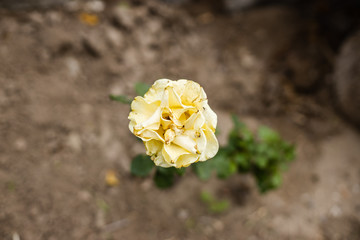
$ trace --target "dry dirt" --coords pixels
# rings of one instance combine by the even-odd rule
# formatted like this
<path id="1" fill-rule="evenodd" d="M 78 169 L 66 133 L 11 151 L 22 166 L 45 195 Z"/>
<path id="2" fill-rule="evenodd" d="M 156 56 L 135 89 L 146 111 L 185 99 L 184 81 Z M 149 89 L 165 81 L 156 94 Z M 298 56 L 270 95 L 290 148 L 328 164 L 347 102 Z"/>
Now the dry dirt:
<path id="1" fill-rule="evenodd" d="M 12 12 L 1 10 L 0 17 L 0 239 L 8 240 L 59 239 L 230 239 L 263 240 L 267 239 L 332 240 L 360 240 L 360 134 L 333 112 L 327 88 L 330 74 L 328 50 L 321 41 L 314 40 L 313 45 L 325 50 L 316 52 L 321 69 L 323 85 L 311 95 L 298 93 L 292 86 L 291 81 L 319 80 L 310 76 L 307 70 L 314 64 L 303 66 L 304 61 L 295 61 L 305 44 L 297 44 L 298 34 L 313 34 L 293 10 L 285 7 L 267 7 L 227 16 L 217 16 L 205 8 L 189 12 L 150 2 L 133 6 L 112 6 L 99 13 L 99 22 L 93 25 L 78 18 L 84 9 L 54 9 L 38 11 Z M 297 144 L 297 158 L 284 177 L 284 184 L 277 190 L 264 195 L 259 194 L 251 176 L 234 176 L 224 182 L 213 177 L 209 182 L 202 182 L 189 172 L 170 190 L 158 190 L 150 180 L 131 177 L 129 169 L 131 158 L 144 151 L 144 147 L 128 131 L 128 106 L 108 100 L 109 93 L 134 95 L 133 87 L 136 82 L 150 83 L 159 78 L 187 78 L 199 82 L 208 94 L 209 103 L 219 116 L 220 140 L 224 145 L 231 124 L 229 114 L 236 113 L 253 129 L 264 124 L 276 128 L 287 140 Z M 199 197 L 203 189 L 231 202 L 231 209 L 219 214 L 210 213 Z M 104 178 L 107 170 L 115 170 L 120 182 L 117 187 L 107 187 Z M 285 74 L 293 68 L 292 78 Z M 291 60 L 284 62 L 284 55 Z"/>

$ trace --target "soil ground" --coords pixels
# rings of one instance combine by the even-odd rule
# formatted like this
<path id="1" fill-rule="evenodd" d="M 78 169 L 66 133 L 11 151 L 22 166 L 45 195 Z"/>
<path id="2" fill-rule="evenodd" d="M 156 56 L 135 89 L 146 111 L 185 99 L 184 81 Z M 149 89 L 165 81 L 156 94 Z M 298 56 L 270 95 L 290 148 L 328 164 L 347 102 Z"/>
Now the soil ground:
<path id="1" fill-rule="evenodd" d="M 267 239 L 350 240 L 360 239 L 360 134 L 334 113 L 330 94 L 327 89 L 332 54 L 310 29 L 312 25 L 303 21 L 293 9 L 281 6 L 269 6 L 231 15 L 217 15 L 205 8 L 188 11 L 149 1 L 133 6 L 110 6 L 98 14 L 95 20 L 84 14 L 85 9 L 55 9 L 14 12 L 1 10 L 0 17 L 0 239 L 95 239 L 234 239 L 263 240 Z M 231 125 L 229 114 L 235 113 L 254 130 L 260 125 L 268 125 L 279 131 L 285 139 L 297 145 L 297 157 L 284 176 L 284 183 L 278 190 L 262 195 L 258 193 L 253 179 L 249 176 L 235 176 L 223 182 L 213 177 L 209 182 L 202 182 L 189 172 L 170 190 L 158 190 L 151 180 L 131 177 L 129 168 L 132 157 L 145 151 L 143 145 L 134 138 L 128 129 L 128 106 L 108 100 L 108 94 L 127 94 L 134 97 L 133 85 L 137 82 L 151 83 L 158 78 L 178 79 L 183 78 L 195 80 L 203 86 L 208 96 L 210 105 L 219 116 L 220 142 L 224 144 Z M 293 61 L 290 66 L 282 59 L 302 53 L 304 45 L 296 41 L 300 35 L 313 40 L 312 44 L 320 49 L 314 61 L 326 70 L 321 72 L 322 85 L 312 94 L 300 94 L 292 85 L 287 71 L 294 68 L 295 81 L 306 81 L 310 78 L 304 61 Z M 217 214 L 211 213 L 200 199 L 200 193 L 205 190 L 231 202 L 230 210 Z M 108 170 L 115 170 L 120 182 L 118 186 L 107 187 L 104 176 Z"/>

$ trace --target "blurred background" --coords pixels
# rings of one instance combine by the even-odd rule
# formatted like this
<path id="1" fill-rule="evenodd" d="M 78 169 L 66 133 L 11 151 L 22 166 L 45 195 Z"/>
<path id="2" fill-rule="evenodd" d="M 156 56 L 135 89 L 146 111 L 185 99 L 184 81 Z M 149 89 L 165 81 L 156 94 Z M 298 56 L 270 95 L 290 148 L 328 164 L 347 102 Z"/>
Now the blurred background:
<path id="1" fill-rule="evenodd" d="M 356 0 L 208 0 L 136 0 L 132 1 L 106 0 L 79 1 L 73 0 L 0 0 L 0 239 L 8 240 L 57 239 L 248 239 L 351 240 L 360 239 L 360 3 Z M 213 177 L 209 182 L 202 182 L 189 173 L 170 190 L 158 190 L 150 179 L 133 178 L 130 173 L 130 163 L 133 156 L 144 151 L 144 147 L 132 135 L 128 129 L 129 106 L 111 102 L 108 98 L 109 94 L 135 95 L 134 84 L 140 82 L 151 84 L 158 78 L 185 78 L 199 82 L 207 93 L 210 105 L 219 116 L 219 142 L 224 145 L 231 126 L 230 113 L 237 114 L 252 130 L 264 124 L 276 129 L 285 139 L 297 145 L 297 158 L 284 177 L 284 183 L 278 190 L 262 195 L 258 193 L 253 179 L 248 176 L 233 176 L 224 182 Z M 210 212 L 199 196 L 203 190 L 230 202 L 230 208 L 220 213 Z M 114 180 L 109 184 L 109 174 Z"/>

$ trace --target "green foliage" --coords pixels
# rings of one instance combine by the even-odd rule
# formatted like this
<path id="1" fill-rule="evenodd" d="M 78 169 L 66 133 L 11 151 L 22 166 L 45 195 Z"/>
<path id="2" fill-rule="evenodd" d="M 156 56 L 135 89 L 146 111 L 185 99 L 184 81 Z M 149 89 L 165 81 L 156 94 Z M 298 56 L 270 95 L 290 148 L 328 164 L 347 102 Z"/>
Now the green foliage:
<path id="1" fill-rule="evenodd" d="M 150 87 L 151 86 L 147 84 L 142 82 L 139 82 L 135 84 L 135 90 L 136 94 L 140 96 L 144 96 L 147 91 L 148 91 Z"/>
<path id="2" fill-rule="evenodd" d="M 144 95 L 149 89 L 150 87 L 151 86 L 145 83 L 139 82 L 137 83 L 136 83 L 134 87 L 136 94 L 140 96 L 144 96 Z M 132 99 L 125 95 L 109 95 L 109 99 L 113 101 L 116 101 L 125 104 L 131 104 L 132 100 Z"/>
<path id="3" fill-rule="evenodd" d="M 131 104 L 131 99 L 128 97 L 124 95 L 109 95 L 110 100 L 120 102 L 126 104 Z"/>
<path id="4" fill-rule="evenodd" d="M 177 176 L 181 176 L 185 174 L 185 168 L 178 168 L 172 167 L 168 168 L 156 167 L 156 171 L 154 177 L 154 181 L 157 187 L 164 189 L 173 186 L 175 182 L 175 177 Z"/>
<path id="5" fill-rule="evenodd" d="M 214 166 L 212 161 L 206 161 L 204 162 L 199 162 L 192 164 L 192 168 L 196 175 L 202 180 L 207 180 L 210 178 L 213 171 Z"/>
<path id="6" fill-rule="evenodd" d="M 133 160 L 131 164 L 131 173 L 136 176 L 141 177 L 145 177 L 149 175 L 154 166 L 155 166 L 153 162 L 150 158 L 149 156 L 142 154 L 138 154 Z"/>
<path id="7" fill-rule="evenodd" d="M 211 213 L 220 213 L 226 211 L 230 206 L 230 204 L 228 200 L 219 200 L 214 197 L 210 192 L 204 191 L 203 191 L 200 196 L 201 199 L 203 203 L 204 203 L 207 205 L 208 209 Z"/>
<path id="8" fill-rule="evenodd" d="M 229 177 L 237 172 L 242 173 L 251 173 L 255 178 L 260 192 L 264 192 L 279 187 L 282 181 L 282 172 L 286 170 L 288 165 L 295 157 L 295 150 L 294 146 L 282 140 L 279 134 L 271 129 L 266 127 L 260 127 L 255 135 L 247 128 L 245 124 L 241 123 L 236 116 L 232 116 L 234 126 L 229 135 L 227 145 L 220 148 L 218 154 L 211 160 L 201 163 L 196 163 L 193 168 L 195 173 L 200 179 L 205 180 L 211 176 L 212 172 L 216 172 L 217 176 L 222 179 Z"/>
<path id="9" fill-rule="evenodd" d="M 179 168 L 171 167 L 169 168 L 157 167 L 150 158 L 149 156 L 143 154 L 139 154 L 132 160 L 131 167 L 131 173 L 136 176 L 141 177 L 146 177 L 150 175 L 151 171 L 155 168 L 154 181 L 157 187 L 164 189 L 172 186 L 174 185 L 176 176 L 181 176 L 185 174 L 185 168 Z"/>
<path id="10" fill-rule="evenodd" d="M 229 134 L 228 144 L 220 148 L 218 153 L 213 159 L 203 162 L 199 162 L 192 164 L 192 168 L 195 174 L 202 180 L 208 180 L 214 172 L 218 178 L 223 179 L 227 178 L 236 173 L 250 173 L 255 177 L 260 192 L 264 192 L 279 187 L 282 181 L 282 172 L 286 170 L 288 165 L 295 157 L 295 150 L 294 146 L 282 140 L 279 134 L 271 129 L 266 127 L 260 127 L 255 135 L 244 124 L 239 121 L 237 117 L 233 116 L 234 127 Z M 154 179 L 155 184 L 160 188 L 170 188 L 175 182 L 176 177 L 184 175 L 186 168 L 168 168 L 156 167 Z M 146 155 L 137 155 L 133 160 L 131 166 L 131 173 L 136 176 L 145 177 L 149 175 L 155 166 L 152 160 Z M 226 206 L 225 203 L 211 205 L 214 212 Z"/>
<path id="11" fill-rule="evenodd" d="M 167 168 L 157 167 L 156 170 L 154 177 L 154 181 L 157 187 L 164 189 L 167 188 L 171 187 L 174 183 L 175 175 L 175 171 L 171 168 Z"/>

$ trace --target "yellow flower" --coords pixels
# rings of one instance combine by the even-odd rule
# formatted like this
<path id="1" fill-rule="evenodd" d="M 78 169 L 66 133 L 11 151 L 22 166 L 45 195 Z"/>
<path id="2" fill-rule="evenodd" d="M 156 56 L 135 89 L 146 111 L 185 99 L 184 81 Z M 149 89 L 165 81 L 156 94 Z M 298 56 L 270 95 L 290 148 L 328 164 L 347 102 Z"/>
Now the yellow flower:
<path id="1" fill-rule="evenodd" d="M 217 116 L 208 105 L 207 97 L 203 89 L 199 84 L 189 80 L 182 80 L 174 81 L 166 79 L 161 79 L 156 81 L 143 98 L 139 96 L 134 99 L 131 105 L 132 110 L 129 115 L 130 122 L 129 126 L 130 130 L 135 135 L 143 140 L 148 154 L 157 166 L 166 167 L 186 167 L 195 162 L 200 161 L 204 161 L 215 156 L 219 147 L 218 142 L 214 133 L 217 123 Z"/>

